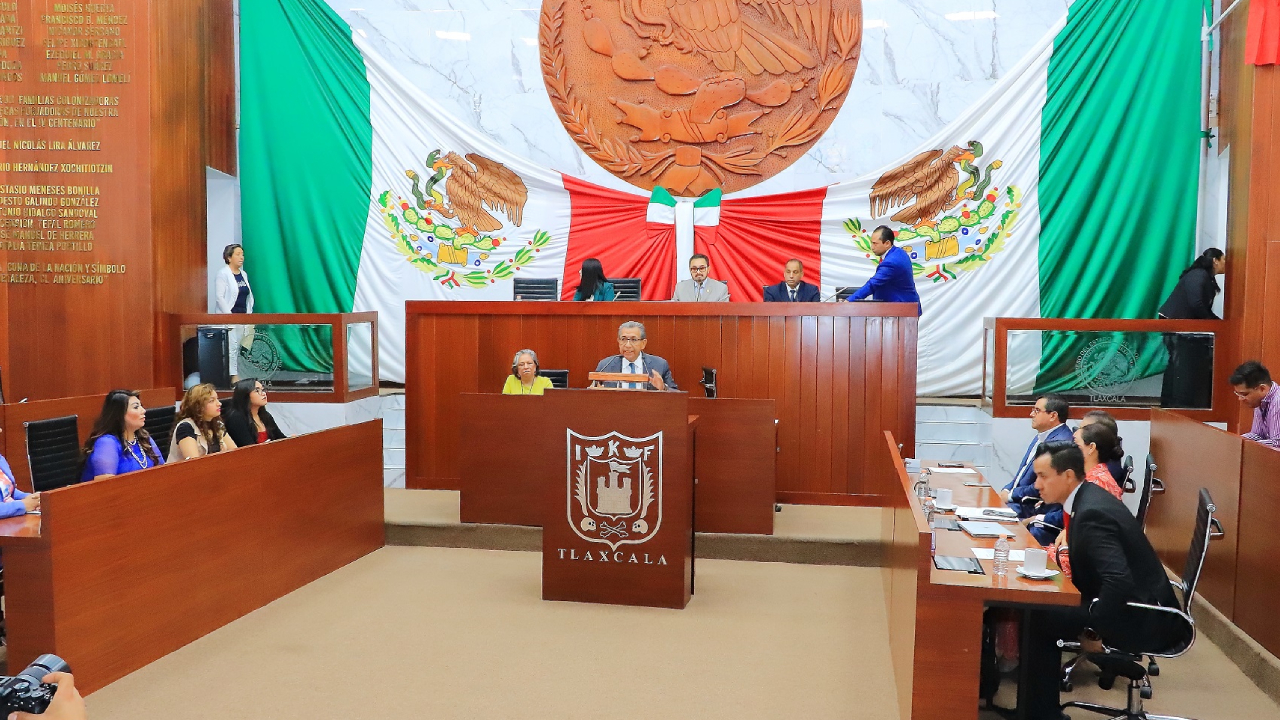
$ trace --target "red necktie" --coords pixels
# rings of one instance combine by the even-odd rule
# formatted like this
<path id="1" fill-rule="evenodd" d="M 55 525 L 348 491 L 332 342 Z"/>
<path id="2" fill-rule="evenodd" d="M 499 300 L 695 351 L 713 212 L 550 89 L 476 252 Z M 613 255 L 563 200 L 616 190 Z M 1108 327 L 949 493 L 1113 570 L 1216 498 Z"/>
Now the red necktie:
<path id="1" fill-rule="evenodd" d="M 1063 532 L 1066 533 L 1069 527 L 1071 515 L 1064 511 L 1064 521 Z"/>

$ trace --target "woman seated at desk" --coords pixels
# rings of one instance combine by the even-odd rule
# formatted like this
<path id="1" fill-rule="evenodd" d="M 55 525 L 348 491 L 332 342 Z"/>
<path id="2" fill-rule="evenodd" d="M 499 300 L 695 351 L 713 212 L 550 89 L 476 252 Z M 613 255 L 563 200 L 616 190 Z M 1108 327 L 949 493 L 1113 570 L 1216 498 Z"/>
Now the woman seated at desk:
<path id="1" fill-rule="evenodd" d="M 574 301 L 615 301 L 615 289 L 605 276 L 601 262 L 595 258 L 588 258 L 583 261 L 579 272 L 580 282 L 574 296 Z"/>
<path id="2" fill-rule="evenodd" d="M 0 518 L 8 518 L 22 515 L 39 510 L 40 502 L 39 493 L 26 493 L 16 488 L 16 481 L 10 466 L 4 457 L 0 455 Z"/>
<path id="3" fill-rule="evenodd" d="M 163 464 L 159 448 L 144 428 L 145 412 L 138 392 L 125 390 L 115 390 L 107 394 L 101 411 L 82 449 L 82 482 L 121 474 Z"/>
<path id="4" fill-rule="evenodd" d="M 230 408 L 224 417 L 226 432 L 238 448 L 286 438 L 267 409 L 267 393 L 261 381 L 251 378 L 239 380 L 233 387 L 233 395 Z"/>
<path id="5" fill-rule="evenodd" d="M 536 353 L 530 349 L 523 349 L 516 353 L 511 368 L 511 375 L 506 378 L 502 393 L 510 395 L 542 395 L 545 389 L 553 388 L 552 380 L 537 374 L 539 367 Z"/>
<path id="6" fill-rule="evenodd" d="M 187 391 L 182 401 L 173 433 L 169 458 L 169 462 L 194 458 L 221 451 L 235 449 L 237 444 L 227 435 L 221 416 L 221 404 L 212 384 L 200 384 Z"/>

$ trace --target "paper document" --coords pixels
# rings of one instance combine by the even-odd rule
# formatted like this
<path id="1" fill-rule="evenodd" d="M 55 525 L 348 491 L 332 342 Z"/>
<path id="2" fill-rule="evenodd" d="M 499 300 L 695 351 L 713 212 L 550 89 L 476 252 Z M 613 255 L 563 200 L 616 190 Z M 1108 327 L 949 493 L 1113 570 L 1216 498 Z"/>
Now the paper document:
<path id="1" fill-rule="evenodd" d="M 937 466 L 929 468 L 931 473 L 943 473 L 978 474 L 975 469 L 966 467 L 957 468 L 949 467 L 935 467 Z"/>
<path id="2" fill-rule="evenodd" d="M 972 548 L 972 552 L 975 557 L 980 560 L 994 560 L 994 548 Z M 1026 554 L 1024 550 L 1010 550 L 1009 561 L 1022 563 Z"/>
<path id="3" fill-rule="evenodd" d="M 1014 536 L 1013 532 L 1005 528 L 998 523 L 988 522 L 961 521 L 959 524 L 962 530 L 974 537 L 998 537 L 1002 535 L 1010 537 Z"/>

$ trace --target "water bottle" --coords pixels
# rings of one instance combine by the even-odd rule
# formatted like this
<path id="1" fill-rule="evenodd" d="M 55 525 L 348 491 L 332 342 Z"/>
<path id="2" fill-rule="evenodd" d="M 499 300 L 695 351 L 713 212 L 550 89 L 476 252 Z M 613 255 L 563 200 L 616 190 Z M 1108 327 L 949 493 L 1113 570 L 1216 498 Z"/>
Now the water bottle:
<path id="1" fill-rule="evenodd" d="M 923 500 L 922 507 L 923 512 L 926 518 L 926 522 L 929 527 L 932 527 L 932 523 L 936 512 L 936 502 L 934 498 L 930 496 L 926 496 Z"/>
<path id="2" fill-rule="evenodd" d="M 1010 546 L 1006 537 L 1002 534 L 997 540 L 994 547 L 994 575 L 1001 577 L 1008 575 L 1008 568 L 1010 552 Z"/>

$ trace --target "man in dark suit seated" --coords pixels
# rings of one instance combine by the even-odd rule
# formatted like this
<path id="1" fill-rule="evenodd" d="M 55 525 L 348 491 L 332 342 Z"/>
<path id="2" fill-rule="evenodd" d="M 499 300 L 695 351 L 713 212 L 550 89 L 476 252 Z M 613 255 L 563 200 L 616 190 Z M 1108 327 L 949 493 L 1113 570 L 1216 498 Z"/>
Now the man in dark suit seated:
<path id="1" fill-rule="evenodd" d="M 1033 463 L 1037 447 L 1045 442 L 1064 441 L 1069 442 L 1073 440 L 1072 432 L 1065 424 L 1069 411 L 1069 404 L 1059 395 L 1047 394 L 1039 397 L 1031 411 L 1031 424 L 1036 433 L 1028 447 L 1012 479 L 1000 492 L 1001 497 L 1025 519 L 1051 508 L 1043 508 L 1039 511 L 1035 511 L 1039 496 L 1036 490 Z"/>
<path id="2" fill-rule="evenodd" d="M 787 261 L 784 268 L 784 281 L 764 289 L 764 302 L 819 302 L 821 298 L 819 287 L 803 281 L 803 263 L 798 259 L 793 258 Z"/>
<path id="3" fill-rule="evenodd" d="M 1178 602 L 1165 571 L 1142 528 L 1124 504 L 1098 485 L 1085 482 L 1083 452 L 1073 443 L 1050 443 L 1040 448 L 1034 461 L 1037 488 L 1045 502 L 1060 503 L 1065 511 L 1067 537 L 1065 549 L 1069 554 L 1073 583 L 1080 592 L 1080 607 L 1036 610 L 1030 614 L 1030 647 L 1025 658 L 1028 706 L 1026 716 L 1032 720 L 1062 720 L 1058 694 L 1062 653 L 1056 641 L 1079 639 L 1085 652 L 1101 653 L 1104 645 L 1121 651 L 1158 650 L 1176 646 L 1186 633 L 1186 625 L 1174 614 L 1127 606 L 1129 601 L 1178 609 Z"/>
<path id="4" fill-rule="evenodd" d="M 663 358 L 642 352 L 648 343 L 644 325 L 638 322 L 630 321 L 622 324 L 618 331 L 619 354 L 605 358 L 598 363 L 596 372 L 639 374 L 648 375 L 649 379 L 647 383 L 626 383 L 608 382 L 602 384 L 606 387 L 629 387 L 635 389 L 648 389 L 672 391 L 678 390 L 667 362 Z"/>

